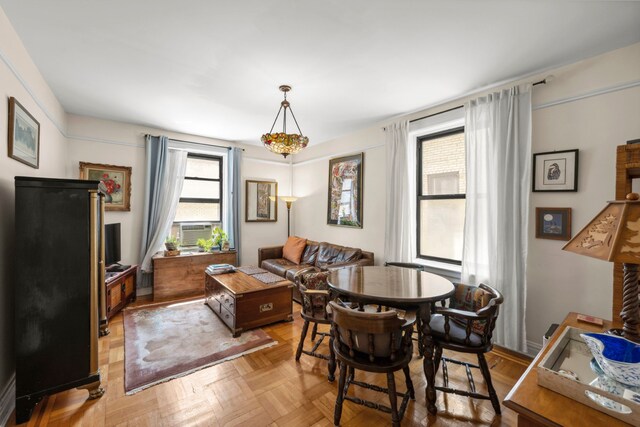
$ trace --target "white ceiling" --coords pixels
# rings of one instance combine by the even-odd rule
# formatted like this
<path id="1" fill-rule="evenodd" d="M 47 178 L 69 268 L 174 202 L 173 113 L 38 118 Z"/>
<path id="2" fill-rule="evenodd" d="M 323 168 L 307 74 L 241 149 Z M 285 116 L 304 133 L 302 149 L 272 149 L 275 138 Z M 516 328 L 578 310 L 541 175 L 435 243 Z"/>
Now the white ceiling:
<path id="1" fill-rule="evenodd" d="M 162 129 L 229 140 L 258 143 L 261 135 L 270 129 L 282 96 L 277 87 L 282 83 L 294 86 L 288 97 L 303 132 L 313 145 L 371 125 L 384 119 L 432 105 L 482 87 L 547 68 L 571 62 L 640 41 L 640 2 L 543 0 L 539 1 L 425 0 L 419 1 L 397 0 L 245 0 L 229 1 L 197 0 L 0 0 L 1 5 L 35 62 L 67 112 L 151 126 Z"/>

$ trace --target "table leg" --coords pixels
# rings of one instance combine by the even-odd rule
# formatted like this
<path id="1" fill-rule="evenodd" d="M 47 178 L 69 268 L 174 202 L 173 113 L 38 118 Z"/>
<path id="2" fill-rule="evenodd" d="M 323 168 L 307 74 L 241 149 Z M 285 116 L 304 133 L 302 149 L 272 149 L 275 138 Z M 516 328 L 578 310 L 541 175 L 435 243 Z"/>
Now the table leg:
<path id="1" fill-rule="evenodd" d="M 435 370 L 433 358 L 434 356 L 434 345 L 431 333 L 430 326 L 431 304 L 423 304 L 420 309 L 420 315 L 422 326 L 422 346 L 424 354 L 423 361 L 423 368 L 427 382 L 426 391 L 426 401 L 428 412 L 434 415 L 437 413 L 436 401 L 435 378 Z"/>

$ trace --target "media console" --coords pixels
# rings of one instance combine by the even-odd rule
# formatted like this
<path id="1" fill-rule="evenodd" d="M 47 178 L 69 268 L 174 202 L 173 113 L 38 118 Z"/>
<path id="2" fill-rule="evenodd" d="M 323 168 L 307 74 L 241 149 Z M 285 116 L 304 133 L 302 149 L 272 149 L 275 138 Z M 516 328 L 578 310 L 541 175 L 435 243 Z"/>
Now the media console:
<path id="1" fill-rule="evenodd" d="M 123 271 L 113 272 L 108 272 L 105 281 L 106 303 L 106 311 L 107 319 L 110 319 L 126 305 L 136 299 L 136 277 L 137 265 L 132 265 Z"/>

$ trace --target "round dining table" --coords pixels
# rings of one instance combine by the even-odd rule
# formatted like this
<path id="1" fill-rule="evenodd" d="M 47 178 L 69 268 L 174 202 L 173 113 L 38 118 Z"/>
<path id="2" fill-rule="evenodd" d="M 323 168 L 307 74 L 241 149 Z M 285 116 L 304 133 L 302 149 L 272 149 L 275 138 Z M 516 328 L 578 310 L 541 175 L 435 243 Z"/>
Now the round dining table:
<path id="1" fill-rule="evenodd" d="M 435 385 L 434 354 L 434 345 L 430 329 L 431 304 L 449 297 L 454 293 L 454 287 L 451 281 L 441 276 L 435 274 L 408 268 L 390 266 L 386 267 L 376 266 L 344 268 L 332 271 L 328 279 L 328 285 L 336 294 L 347 296 L 350 301 L 363 304 L 375 304 L 406 309 L 417 309 L 422 329 L 422 348 L 424 352 L 423 365 L 424 373 L 427 381 L 426 394 L 428 411 L 432 414 L 437 414 Z"/>

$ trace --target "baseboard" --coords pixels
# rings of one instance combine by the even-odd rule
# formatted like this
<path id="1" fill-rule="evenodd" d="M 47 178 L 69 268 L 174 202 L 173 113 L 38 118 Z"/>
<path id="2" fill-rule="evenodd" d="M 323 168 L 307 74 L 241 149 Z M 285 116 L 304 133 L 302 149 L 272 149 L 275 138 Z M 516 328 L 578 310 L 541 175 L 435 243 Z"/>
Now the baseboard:
<path id="1" fill-rule="evenodd" d="M 137 288 L 136 291 L 136 295 L 138 296 L 151 295 L 153 292 L 153 288 L 151 287 L 145 287 L 143 288 Z"/>
<path id="2" fill-rule="evenodd" d="M 527 353 L 533 357 L 534 357 L 543 349 L 542 344 L 527 340 Z"/>
<path id="3" fill-rule="evenodd" d="M 6 426 L 7 423 L 15 407 L 15 374 L 13 374 L 6 385 L 4 389 L 0 395 L 0 426 Z"/>

